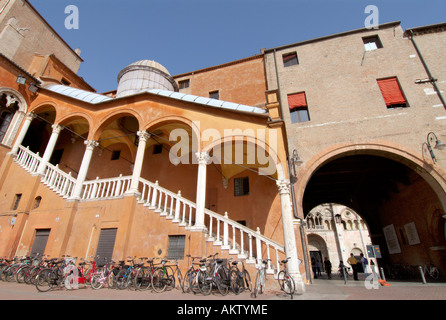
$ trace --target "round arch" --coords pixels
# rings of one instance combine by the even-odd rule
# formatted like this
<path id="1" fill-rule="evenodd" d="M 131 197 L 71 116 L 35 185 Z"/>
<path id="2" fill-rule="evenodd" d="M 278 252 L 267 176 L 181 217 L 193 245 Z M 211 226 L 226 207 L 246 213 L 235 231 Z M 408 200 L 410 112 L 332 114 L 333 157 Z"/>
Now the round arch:
<path id="1" fill-rule="evenodd" d="M 338 145 L 321 152 L 313 157 L 302 167 L 298 174 L 296 187 L 295 189 L 298 201 L 298 211 L 300 216 L 303 216 L 302 205 L 303 194 L 308 183 L 316 171 L 325 164 L 337 159 L 350 155 L 371 155 L 380 156 L 397 162 L 403 164 L 417 173 L 429 184 L 437 195 L 442 204 L 443 208 L 446 208 L 446 195 L 444 190 L 446 190 L 446 173 L 440 168 L 432 163 L 428 163 L 415 152 L 399 145 L 388 142 L 380 142 L 382 143 L 348 144 Z"/>

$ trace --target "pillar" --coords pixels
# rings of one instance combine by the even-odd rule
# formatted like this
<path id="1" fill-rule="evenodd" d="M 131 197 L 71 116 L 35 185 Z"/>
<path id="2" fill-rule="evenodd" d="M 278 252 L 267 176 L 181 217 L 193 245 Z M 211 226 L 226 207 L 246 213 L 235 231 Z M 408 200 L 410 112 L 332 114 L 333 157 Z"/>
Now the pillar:
<path id="1" fill-rule="evenodd" d="M 191 229 L 199 231 L 204 230 L 205 226 L 204 225 L 204 214 L 206 194 L 206 176 L 207 164 L 209 163 L 210 157 L 207 152 L 197 152 L 196 155 L 198 162 L 197 188 L 196 195 L 196 208 L 195 225 Z"/>
<path id="2" fill-rule="evenodd" d="M 46 148 L 43 156 L 40 162 L 39 166 L 37 170 L 37 174 L 43 176 L 45 175 L 46 167 L 52 155 L 58 139 L 60 133 L 63 129 L 63 127 L 59 125 L 55 124 L 52 126 L 53 130 L 52 133 Z"/>
<path id="3" fill-rule="evenodd" d="M 89 167 L 94 148 L 98 146 L 100 144 L 96 141 L 92 140 L 87 140 L 83 142 L 86 146 L 86 148 L 81 165 L 73 192 L 70 198 L 72 200 L 80 200 L 84 181 L 85 181 Z"/>
<path id="4" fill-rule="evenodd" d="M 147 140 L 150 138 L 150 134 L 144 131 L 138 131 L 137 136 L 138 134 L 139 140 L 138 147 L 132 175 L 132 179 L 130 189 L 126 193 L 126 195 L 140 195 L 138 188 L 144 157 L 146 145 Z"/>
<path id="5" fill-rule="evenodd" d="M 31 123 L 32 121 L 36 116 L 35 114 L 31 112 L 26 115 L 21 129 L 11 150 L 8 154 L 15 157 L 17 154 L 18 150 L 24 139 Z"/>
<path id="6" fill-rule="evenodd" d="M 285 180 L 278 180 L 277 184 L 279 191 L 281 206 L 285 251 L 287 258 L 290 258 L 287 264 L 288 271 L 293 278 L 295 282 L 296 293 L 304 293 L 305 289 L 302 277 L 299 271 L 299 260 L 297 254 L 297 248 L 293 224 L 293 219 L 291 202 L 289 181 Z"/>

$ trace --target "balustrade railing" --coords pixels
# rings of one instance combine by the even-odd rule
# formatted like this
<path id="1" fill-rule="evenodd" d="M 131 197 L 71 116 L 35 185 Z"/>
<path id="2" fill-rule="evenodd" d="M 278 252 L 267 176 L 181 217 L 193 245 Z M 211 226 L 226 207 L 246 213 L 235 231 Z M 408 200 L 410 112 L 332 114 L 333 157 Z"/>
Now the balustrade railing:
<path id="1" fill-rule="evenodd" d="M 71 172 L 67 174 L 58 167 L 58 165 L 55 166 L 49 163 L 48 162 L 45 174 L 41 181 L 51 189 L 57 193 L 65 198 L 67 198 L 71 196 L 73 190 L 76 183 L 76 179 L 71 176 Z"/>
<path id="2" fill-rule="evenodd" d="M 20 146 L 15 161 L 22 167 L 27 171 L 32 174 L 36 172 L 39 166 L 41 159 L 39 155 L 39 153 L 35 154 L 27 147 Z"/>
<path id="3" fill-rule="evenodd" d="M 126 191 L 130 190 L 130 186 L 132 177 L 119 175 L 121 176 L 114 178 L 100 179 L 98 178 L 94 180 L 85 181 L 83 184 L 83 192 L 81 198 L 83 200 L 97 200 L 115 198 L 122 197 Z"/>
<path id="4" fill-rule="evenodd" d="M 258 262 L 265 258 L 270 259 L 268 263 L 268 271 L 273 271 L 272 265 L 275 264 L 276 270 L 279 270 L 279 262 L 281 258 L 285 258 L 285 252 L 283 246 L 264 236 L 260 232 L 259 228 L 255 231 L 243 225 L 232 220 L 228 217 L 227 213 L 223 216 L 205 208 L 205 224 L 208 240 L 222 246 L 223 249 L 228 249 L 231 254 L 237 254 L 241 258 L 245 258 L 249 261 L 254 262 Z M 164 188 L 160 187 L 158 181 L 153 183 L 140 177 L 140 186 L 141 195 L 138 201 L 151 209 L 188 228 L 192 228 L 194 224 L 197 204 L 181 196 L 181 192 L 174 193 Z"/>

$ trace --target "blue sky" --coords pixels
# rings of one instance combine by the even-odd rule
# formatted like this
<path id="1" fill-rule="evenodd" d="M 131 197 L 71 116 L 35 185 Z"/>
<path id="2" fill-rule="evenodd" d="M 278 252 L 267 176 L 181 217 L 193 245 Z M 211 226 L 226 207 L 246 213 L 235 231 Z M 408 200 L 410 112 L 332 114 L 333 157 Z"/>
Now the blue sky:
<path id="1" fill-rule="evenodd" d="M 143 59 L 155 60 L 167 68 L 172 75 L 179 74 L 239 59 L 260 53 L 261 48 L 270 48 L 364 27 L 364 22 L 368 15 L 364 11 L 367 5 L 375 5 L 379 11 L 379 23 L 401 21 L 404 29 L 437 23 L 446 22 L 446 0 L 438 0 L 259 0 L 120 0 L 31 0 L 29 1 L 73 49 L 80 48 L 83 62 L 78 73 L 82 77 L 100 93 L 116 89 L 118 72 L 131 63 Z M 69 5 L 75 5 L 79 10 L 79 29 L 69 29 L 65 28 L 65 20 L 70 15 L 65 13 L 65 8 Z"/>

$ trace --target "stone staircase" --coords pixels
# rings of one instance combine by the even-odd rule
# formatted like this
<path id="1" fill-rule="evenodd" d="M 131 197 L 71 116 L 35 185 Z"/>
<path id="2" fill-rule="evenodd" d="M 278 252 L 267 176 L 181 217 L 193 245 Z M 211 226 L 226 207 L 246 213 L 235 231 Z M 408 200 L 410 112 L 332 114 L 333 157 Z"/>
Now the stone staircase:
<path id="1" fill-rule="evenodd" d="M 268 258 L 267 273 L 274 274 L 279 269 L 279 261 L 285 257 L 284 246 L 262 235 L 259 228 L 255 231 L 228 218 L 228 214 L 221 215 L 208 209 L 204 209 L 205 217 L 204 221 L 205 225 L 198 228 L 195 224 L 196 204 L 181 196 L 181 191 L 174 193 L 160 186 L 157 181 L 153 183 L 140 177 L 138 203 L 146 208 L 154 214 L 158 214 L 173 223 L 187 230 L 205 233 L 207 243 L 215 248 L 220 248 L 222 254 L 237 260 L 243 259 L 246 264 L 254 266 L 264 259 Z M 132 177 L 119 175 L 121 176 L 113 178 L 89 180 L 84 182 L 80 201 L 107 200 L 121 198 L 129 191 Z M 76 182 L 75 178 L 53 165 L 48 164 L 41 182 L 60 196 L 68 200 L 72 194 Z M 31 174 L 36 174 L 41 160 L 40 156 L 21 146 L 15 159 L 16 163 Z"/>

